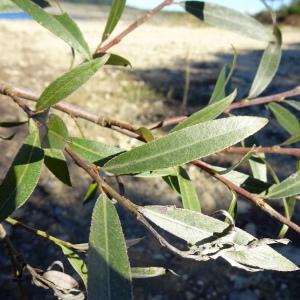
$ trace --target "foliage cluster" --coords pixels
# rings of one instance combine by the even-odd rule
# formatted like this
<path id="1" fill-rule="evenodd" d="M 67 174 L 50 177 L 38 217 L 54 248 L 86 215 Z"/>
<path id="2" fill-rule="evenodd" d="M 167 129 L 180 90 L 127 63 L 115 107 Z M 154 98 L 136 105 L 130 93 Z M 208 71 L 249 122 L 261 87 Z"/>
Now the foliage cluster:
<path id="1" fill-rule="evenodd" d="M 51 15 L 30 0 L 11 0 L 37 22 L 66 43 L 74 54 L 81 56 L 82 62 L 51 82 L 38 97 L 4 83 L 0 83 L 0 93 L 9 97 L 26 113 L 28 119 L 23 122 L 10 122 L 6 120 L 0 123 L 0 127 L 28 126 L 28 135 L 0 185 L 0 221 L 15 226 L 20 226 L 38 236 L 47 239 L 60 248 L 82 280 L 83 288 L 70 276 L 54 269 L 42 270 L 31 266 L 14 248 L 1 224 L 0 237 L 13 255 L 14 269 L 17 277 L 26 272 L 30 274 L 33 284 L 52 291 L 60 299 L 132 299 L 132 278 L 146 278 L 164 275 L 168 270 L 161 267 L 136 268 L 131 265 L 126 249 L 140 240 L 125 240 L 116 206 L 121 206 L 154 236 L 161 245 L 177 255 L 200 262 L 222 258 L 235 267 L 252 272 L 271 270 L 286 272 L 297 271 L 298 266 L 271 248 L 271 244 L 286 244 L 290 241 L 284 238 L 289 227 L 300 234 L 300 227 L 291 220 L 300 190 L 300 175 L 299 164 L 295 164 L 295 172 L 281 182 L 264 154 L 272 153 L 300 157 L 299 149 L 290 146 L 300 141 L 300 125 L 291 108 L 300 110 L 300 102 L 286 99 L 300 94 L 300 87 L 280 94 L 257 98 L 266 90 L 276 73 L 281 59 L 282 36 L 272 12 L 273 26 L 271 31 L 253 18 L 229 8 L 203 1 L 178 1 L 166 0 L 131 25 L 114 38 L 109 39 L 122 16 L 126 0 L 114 0 L 98 48 L 92 52 L 76 22 L 65 11 L 58 15 Z M 171 120 L 164 120 L 151 126 L 137 126 L 105 116 L 101 118 L 81 107 L 70 105 L 63 101 L 88 81 L 92 76 L 106 65 L 132 66 L 127 59 L 111 52 L 111 48 L 165 7 L 173 4 L 181 5 L 188 13 L 209 24 L 265 43 L 266 47 L 246 99 L 236 102 L 237 90 L 227 91 L 235 68 L 237 55 L 234 50 L 232 65 L 221 70 L 209 103 L 206 107 L 190 116 L 180 116 Z M 56 238 L 43 231 L 34 229 L 11 217 L 12 213 L 26 203 L 37 186 L 43 165 L 66 185 L 72 185 L 66 157 L 68 157 L 88 174 L 93 181 L 87 190 L 84 203 L 96 200 L 93 213 L 88 244 L 75 244 Z M 126 176 L 149 178 L 159 177 L 181 196 L 183 208 L 163 206 L 138 206 L 106 182 L 106 176 Z M 186 167 L 190 163 L 226 185 L 232 193 L 232 200 L 228 211 L 219 211 L 225 222 L 201 213 L 201 202 Z M 100 126 L 116 130 L 144 143 L 128 151 L 115 146 L 69 135 L 68 126 L 55 112 L 59 110 L 78 118 L 82 118 Z M 236 226 L 237 193 L 252 202 L 283 225 L 278 239 L 258 239 Z M 273 147 L 261 147 L 253 136 L 267 125 L 268 119 L 255 116 L 236 116 L 231 111 L 251 105 L 266 105 L 276 118 L 278 122 L 290 135 L 289 139 Z M 240 162 L 227 169 L 207 164 L 201 158 L 221 152 L 245 154 Z M 178 249 L 158 231 L 157 227 L 181 239 L 185 246 Z M 285 209 L 284 216 L 271 207 L 270 200 L 281 201 Z M 154 130 L 169 125 L 175 125 L 165 136 L 157 136 Z M 236 169 L 243 162 L 247 162 L 251 171 L 247 174 Z M 36 101 L 33 110 L 26 101 Z M 9 141 L 12 137 L 0 137 Z"/>

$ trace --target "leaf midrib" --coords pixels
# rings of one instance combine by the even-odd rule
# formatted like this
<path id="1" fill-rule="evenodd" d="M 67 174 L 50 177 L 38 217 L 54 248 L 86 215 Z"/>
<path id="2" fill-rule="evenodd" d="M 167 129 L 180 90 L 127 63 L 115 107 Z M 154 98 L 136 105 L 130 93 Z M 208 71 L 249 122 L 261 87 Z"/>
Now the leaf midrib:
<path id="1" fill-rule="evenodd" d="M 28 168 L 29 168 L 29 164 L 27 163 L 25 166 L 24 171 L 23 171 L 19 181 L 8 197 L 5 198 L 7 199 L 3 201 L 3 205 L 0 208 L 1 211 L 6 205 L 10 199 L 11 199 L 12 195 L 16 194 L 16 192 L 18 189 L 18 188 L 22 183 L 24 177 L 27 172 Z M 32 145 L 30 145 L 32 148 L 30 152 L 29 159 L 26 161 L 29 162 L 31 161 L 34 150 L 34 146 L 35 146 L 37 141 L 39 137 L 37 134 L 36 136 L 33 140 L 33 141 Z M 11 170 L 7 171 L 10 172 L 10 171 Z"/>
<path id="2" fill-rule="evenodd" d="M 145 160 L 143 155 L 140 159 L 135 159 L 134 162 L 135 165 L 139 163 L 147 162 L 159 157 L 165 156 L 171 153 L 179 152 L 184 149 L 189 148 L 199 143 L 203 143 L 220 137 L 225 136 L 232 132 L 238 132 L 245 128 L 246 126 L 243 127 L 238 129 L 239 130 L 233 129 L 223 134 L 215 135 L 214 136 L 200 141 L 198 140 L 188 145 L 183 145 L 180 147 L 176 148 L 175 152 L 169 149 L 171 148 L 167 148 L 165 152 L 157 152 L 152 155 L 153 156 L 148 156 Z M 118 164 L 117 166 L 109 166 L 105 169 L 110 170 L 116 170 L 121 169 L 132 163 L 133 162 L 126 162 L 122 164 Z M 207 156 L 216 152 L 212 151 L 204 155 Z M 179 132 L 173 132 L 175 133 L 171 133 L 171 134 L 175 134 Z M 190 126 L 189 129 L 193 126 Z M 115 158 L 118 159 L 118 157 Z M 138 148 L 133 148 L 136 149 Z M 124 155 L 126 154 L 125 152 Z"/>

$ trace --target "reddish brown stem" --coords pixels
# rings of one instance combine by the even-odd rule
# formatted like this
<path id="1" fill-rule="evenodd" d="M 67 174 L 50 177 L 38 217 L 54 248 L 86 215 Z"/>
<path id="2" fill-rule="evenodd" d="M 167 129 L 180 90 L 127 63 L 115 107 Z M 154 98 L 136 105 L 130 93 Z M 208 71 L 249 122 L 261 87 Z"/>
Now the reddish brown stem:
<path id="1" fill-rule="evenodd" d="M 250 152 L 250 151 L 255 153 L 274 154 L 288 155 L 293 156 L 300 157 L 300 149 L 292 148 L 283 148 L 279 146 L 274 146 L 270 147 L 256 147 L 252 148 L 246 147 L 229 147 L 222 152 L 227 153 L 242 154 L 246 154 Z"/>
<path id="2" fill-rule="evenodd" d="M 165 7 L 172 4 L 174 0 L 165 0 L 156 7 L 148 12 L 139 19 L 134 22 L 128 27 L 118 35 L 106 44 L 103 46 L 99 45 L 95 52 L 95 54 L 101 53 L 105 53 L 106 52 L 111 48 L 122 41 L 125 37 L 139 27 L 146 22 L 152 17 L 158 13 Z"/>
<path id="3" fill-rule="evenodd" d="M 272 95 L 265 97 L 261 97 L 254 99 L 248 100 L 250 99 L 243 99 L 230 105 L 226 112 L 230 112 L 230 111 L 247 107 L 252 106 L 262 105 L 274 102 L 282 102 L 287 98 L 288 98 L 300 95 L 300 87 L 297 87 L 293 89 L 285 92 Z M 170 118 L 154 124 L 149 128 L 152 129 L 156 129 L 164 127 L 169 126 L 175 125 L 181 122 L 187 118 L 187 116 L 175 116 L 177 117 Z"/>
<path id="4" fill-rule="evenodd" d="M 268 204 L 266 203 L 264 199 L 251 193 L 239 186 L 229 180 L 225 177 L 219 174 L 214 171 L 213 167 L 208 164 L 204 162 L 199 160 L 192 161 L 192 163 L 212 176 L 223 183 L 231 189 L 248 200 L 252 202 L 265 212 L 278 221 L 288 226 L 298 233 L 300 233 L 300 227 L 296 224 L 286 218 L 275 210 Z"/>

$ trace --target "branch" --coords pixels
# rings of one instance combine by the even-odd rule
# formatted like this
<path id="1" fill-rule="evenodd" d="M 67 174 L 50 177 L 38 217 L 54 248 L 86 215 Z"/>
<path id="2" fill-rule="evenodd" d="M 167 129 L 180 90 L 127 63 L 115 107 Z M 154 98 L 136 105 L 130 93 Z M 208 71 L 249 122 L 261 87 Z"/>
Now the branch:
<path id="1" fill-rule="evenodd" d="M 251 106 L 262 105 L 274 102 L 282 102 L 287 98 L 288 98 L 300 95 L 300 86 L 297 87 L 291 90 L 285 92 L 272 95 L 264 97 L 260 97 L 255 99 L 244 99 L 235 103 L 231 104 L 228 110 L 226 111 L 228 112 L 232 110 L 238 109 Z"/>
<path id="2" fill-rule="evenodd" d="M 29 226 L 17 220 L 10 217 L 9 217 L 4 221 L 13 226 L 18 226 L 34 234 L 39 237 L 46 239 L 49 241 L 53 242 L 55 245 L 59 246 L 61 245 L 70 249 L 76 250 L 80 251 L 82 249 L 73 244 L 57 238 L 48 234 L 48 233 L 39 229 L 36 229 Z"/>
<path id="3" fill-rule="evenodd" d="M 128 123 L 116 120 L 106 117 L 97 115 L 84 109 L 79 106 L 68 103 L 63 101 L 51 107 L 69 115 L 76 118 L 80 118 L 103 127 L 110 128 L 115 130 L 130 137 L 139 139 L 139 135 L 136 133 L 137 129 L 132 125 Z M 25 91 L 19 88 L 12 87 L 11 85 L 1 82 L 0 83 L 0 94 L 2 94 L 11 97 L 14 101 L 21 98 L 32 101 L 37 102 L 39 98 L 39 96 L 33 93 Z M 24 110 L 24 107 L 20 107 Z"/>
<path id="4" fill-rule="evenodd" d="M 129 34 L 146 22 L 152 17 L 158 13 L 165 7 L 172 4 L 174 0 L 165 0 L 156 7 L 148 12 L 143 16 L 139 19 L 134 22 L 128 27 L 104 46 L 99 45 L 95 52 L 95 54 L 104 53 L 114 46 L 119 43 Z"/>
<path id="5" fill-rule="evenodd" d="M 213 168 L 208 164 L 204 162 L 199 160 L 192 161 L 192 163 L 212 176 L 223 183 L 231 189 L 248 200 L 254 203 L 261 209 L 268 214 L 273 218 L 291 228 L 298 233 L 300 233 L 300 226 L 289 220 L 285 217 L 272 208 L 269 204 L 266 203 L 264 199 L 251 193 L 239 186 L 229 180 L 225 177 L 215 172 Z"/>
<path id="6" fill-rule="evenodd" d="M 139 206 L 138 206 L 125 197 L 121 195 L 102 179 L 102 178 L 99 174 L 99 167 L 95 165 L 91 164 L 83 159 L 74 152 L 66 145 L 65 150 L 79 167 L 86 171 L 97 184 L 100 192 L 104 192 L 114 199 L 126 210 L 150 232 L 151 232 L 153 236 L 157 239 L 160 244 L 168 249 L 172 252 L 184 257 L 189 258 L 193 258 L 185 253 L 185 252 L 178 249 L 172 245 L 154 229 L 152 225 L 150 224 L 139 210 Z"/>
<path id="7" fill-rule="evenodd" d="M 265 97 L 261 97 L 253 99 L 243 99 L 234 103 L 230 105 L 226 112 L 251 106 L 262 105 L 274 102 L 282 102 L 287 98 L 288 98 L 300 95 L 300 86 L 285 92 L 272 95 Z M 150 127 L 151 130 L 161 128 L 163 127 L 175 125 L 184 120 L 189 116 L 177 116 L 172 118 L 161 121 L 154 124 Z"/>
<path id="8" fill-rule="evenodd" d="M 300 157 L 300 149 L 294 148 L 283 148 L 279 146 L 274 146 L 270 147 L 243 147 L 230 147 L 222 151 L 224 153 L 244 154 L 250 153 L 248 152 L 251 151 L 257 154 L 261 153 L 268 154 L 275 154 L 288 155 L 293 156 Z"/>
<path id="9" fill-rule="evenodd" d="M 20 266 L 20 265 L 17 259 L 21 257 L 15 249 L 10 239 L 7 235 L 6 231 L 2 224 L 0 224 L 0 241 L 2 241 L 5 247 L 10 258 L 12 267 L 13 275 L 15 279 L 16 280 L 20 295 L 20 299 L 23 300 L 28 300 L 28 299 L 21 281 L 22 271 L 23 266 Z"/>

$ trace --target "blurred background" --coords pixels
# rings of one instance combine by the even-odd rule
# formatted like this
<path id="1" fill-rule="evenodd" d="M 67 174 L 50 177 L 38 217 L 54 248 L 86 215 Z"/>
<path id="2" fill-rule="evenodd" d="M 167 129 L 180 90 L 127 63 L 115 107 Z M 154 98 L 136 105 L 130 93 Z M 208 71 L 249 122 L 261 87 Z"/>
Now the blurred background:
<path id="1" fill-rule="evenodd" d="M 238 51 L 238 61 L 231 88 L 238 87 L 239 99 L 247 95 L 266 44 L 208 26 L 174 6 L 156 16 L 146 24 L 139 28 L 113 49 L 114 53 L 124 56 L 131 62 L 133 68 L 105 67 L 83 87 L 67 99 L 68 102 L 80 105 L 91 111 L 142 126 L 170 117 L 199 110 L 207 104 L 222 66 L 231 64 L 232 56 L 232 44 Z M 179 277 L 170 274 L 161 278 L 134 281 L 134 293 L 137 300 L 170 300 L 227 299 L 231 300 L 298 299 L 300 292 L 300 273 L 286 274 L 270 272 L 252 274 L 233 268 L 223 261 L 199 263 L 178 258 L 166 251 L 134 220 L 120 209 L 120 214 L 126 238 L 146 237 L 143 241 L 129 251 L 132 266 L 162 266 L 175 270 Z M 0 80 L 39 93 L 54 79 L 69 69 L 72 57 L 70 49 L 62 42 L 21 12 L 8 0 L 0 0 Z M 76 243 L 87 242 L 93 202 L 83 206 L 82 201 L 91 180 L 72 163 L 70 169 L 74 188 L 65 187 L 45 169 L 38 187 L 28 203 L 13 215 L 25 223 L 44 230 L 57 237 Z M 283 58 L 277 75 L 265 94 L 271 94 L 288 90 L 300 84 L 300 1 L 280 1 L 267 1 L 278 12 L 278 20 L 283 33 Z M 93 50 L 98 45 L 109 10 L 110 1 L 96 0 L 61 1 L 61 7 L 75 18 Z M 21 229 L 6 227 L 15 246 L 34 267 L 45 269 L 55 260 L 62 260 L 69 274 L 76 276 L 59 249 Z M 181 201 L 161 179 L 142 180 L 124 177 L 123 181 L 127 196 L 138 204 L 167 204 L 181 206 Z M 231 195 L 225 187 L 190 166 L 189 172 L 196 186 L 204 213 L 210 213 L 221 208 L 228 209 Z M 239 198 L 238 213 L 238 226 L 259 237 L 276 237 L 281 226 L 245 200 Z M 60 115 L 68 123 L 71 136 L 82 136 L 128 149 L 138 145 L 137 141 L 132 140 L 110 130 L 92 125 L 84 121 Z M 282 143 L 288 136 L 273 119 L 272 114 L 264 107 L 254 107 L 237 112 L 241 114 L 265 116 L 271 120 L 267 128 L 256 137 L 264 146 Z M 19 298 L 15 283 L 11 274 L 10 263 L 0 244 L 0 299 L 14 300 Z M 270 17 L 261 1 L 228 0 L 224 1 L 213 1 L 253 15 L 270 27 Z M 0 179 L 4 176 L 26 134 L 25 130 L 20 128 L 12 142 L 0 141 Z M 149 9 L 161 1 L 129 1 L 123 17 L 115 32 L 119 32 L 144 13 L 143 9 Z M 7 98 L 0 95 L 0 109 L 1 121 L 24 120 L 26 116 Z M 275 169 L 284 177 L 291 173 L 296 161 L 289 157 L 267 156 Z M 289 246 L 278 249 L 300 266 L 300 238 L 290 231 L 287 236 L 294 242 Z M 30 278 L 26 278 L 26 288 L 30 299 L 55 299 L 51 292 L 39 289 L 30 284 Z M 219 154 L 205 160 L 226 167 L 240 160 L 240 156 Z M 296 207 L 294 222 L 300 223 L 299 207 Z M 283 212 L 281 203 L 273 202 L 272 206 Z M 47 9 L 51 12 L 58 12 L 53 0 L 53 7 Z M 6 136 L 11 131 L 1 129 Z M 247 171 L 247 166 L 242 166 L 242 170 Z M 76 62 L 80 62 L 80 57 L 76 57 Z M 157 135 L 166 133 L 161 131 Z"/>

